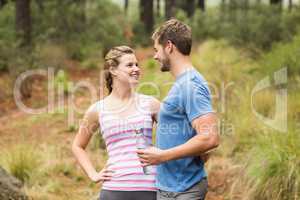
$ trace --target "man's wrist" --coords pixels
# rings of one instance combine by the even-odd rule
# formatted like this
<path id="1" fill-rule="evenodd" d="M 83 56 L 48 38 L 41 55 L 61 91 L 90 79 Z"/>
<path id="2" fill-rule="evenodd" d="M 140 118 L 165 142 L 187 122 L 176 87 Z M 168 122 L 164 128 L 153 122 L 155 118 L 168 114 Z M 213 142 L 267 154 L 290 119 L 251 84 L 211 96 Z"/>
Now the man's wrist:
<path id="1" fill-rule="evenodd" d="M 171 150 L 167 149 L 169 150 L 163 150 L 162 157 L 162 162 L 166 162 L 172 160 L 172 154 Z"/>

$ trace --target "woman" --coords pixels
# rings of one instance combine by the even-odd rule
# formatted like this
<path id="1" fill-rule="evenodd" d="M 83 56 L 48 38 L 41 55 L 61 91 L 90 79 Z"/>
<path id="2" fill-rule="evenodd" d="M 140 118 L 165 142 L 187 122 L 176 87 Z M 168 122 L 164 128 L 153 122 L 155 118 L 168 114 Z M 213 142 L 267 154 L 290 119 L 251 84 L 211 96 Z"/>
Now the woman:
<path id="1" fill-rule="evenodd" d="M 149 173 L 145 174 L 142 167 L 136 152 L 137 148 L 136 141 L 136 132 L 142 130 L 145 136 L 147 142 L 152 143 L 152 128 L 160 105 L 159 101 L 149 96 L 138 94 L 133 91 L 139 82 L 140 70 L 133 50 L 126 46 L 119 46 L 111 49 L 105 57 L 105 71 L 106 85 L 109 91 L 109 95 L 103 99 L 95 103 L 89 107 L 84 116 L 83 123 L 81 123 L 80 128 L 73 142 L 72 150 L 76 158 L 83 169 L 90 179 L 95 182 L 103 182 L 102 189 L 100 196 L 100 200 L 156 200 L 155 175 L 155 167 L 150 167 Z M 107 164 L 100 172 L 97 172 L 89 159 L 85 149 L 93 133 L 99 127 L 105 142 L 109 157 Z"/>

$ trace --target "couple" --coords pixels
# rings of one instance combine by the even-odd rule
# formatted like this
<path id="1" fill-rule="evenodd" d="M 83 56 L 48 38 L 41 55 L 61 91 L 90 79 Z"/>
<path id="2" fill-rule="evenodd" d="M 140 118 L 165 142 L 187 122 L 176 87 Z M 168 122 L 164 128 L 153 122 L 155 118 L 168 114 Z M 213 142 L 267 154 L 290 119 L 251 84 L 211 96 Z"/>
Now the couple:
<path id="1" fill-rule="evenodd" d="M 109 95 L 103 99 L 91 105 L 84 115 L 84 119 L 74 140 L 72 148 L 74 155 L 90 179 L 95 182 L 103 182 L 100 200 L 194 200 L 204 200 L 207 190 L 207 177 L 202 156 L 210 150 L 218 146 L 219 138 L 217 131 L 217 120 L 211 105 L 211 97 L 206 81 L 193 67 L 189 57 L 192 44 L 191 27 L 175 19 L 171 19 L 158 28 L 153 35 L 155 53 L 154 57 L 161 65 L 161 71 L 168 71 L 177 79 L 162 103 L 150 96 L 135 93 L 134 88 L 138 83 L 140 72 L 139 66 L 133 50 L 126 46 L 119 46 L 111 49 L 105 57 L 106 85 L 109 91 Z M 100 172 L 96 171 L 87 155 L 85 149 L 93 133 L 99 127 L 105 142 L 109 157 L 107 164 Z M 152 143 L 152 129 L 155 121 L 157 122 L 156 139 L 156 147 L 152 146 L 145 149 L 138 149 L 136 142 L 136 130 L 142 130 L 147 141 Z M 147 167 L 149 173 L 144 173 L 143 167 Z"/>

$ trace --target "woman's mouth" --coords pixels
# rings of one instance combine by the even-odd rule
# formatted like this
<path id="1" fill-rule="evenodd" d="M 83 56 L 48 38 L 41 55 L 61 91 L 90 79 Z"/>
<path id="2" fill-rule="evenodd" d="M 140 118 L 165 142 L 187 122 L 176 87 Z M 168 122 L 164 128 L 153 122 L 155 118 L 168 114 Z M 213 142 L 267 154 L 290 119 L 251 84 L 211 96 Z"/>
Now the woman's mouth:
<path id="1" fill-rule="evenodd" d="M 134 73 L 130 75 L 132 77 L 136 79 L 137 81 L 139 78 L 139 74 L 138 73 Z"/>

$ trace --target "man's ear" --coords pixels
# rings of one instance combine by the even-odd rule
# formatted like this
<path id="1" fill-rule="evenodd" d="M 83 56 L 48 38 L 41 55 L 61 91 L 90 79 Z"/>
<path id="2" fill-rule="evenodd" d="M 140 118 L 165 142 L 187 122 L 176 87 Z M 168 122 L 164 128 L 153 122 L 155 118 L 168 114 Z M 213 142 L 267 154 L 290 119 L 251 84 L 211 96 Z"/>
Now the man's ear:
<path id="1" fill-rule="evenodd" d="M 165 46 L 166 52 L 168 52 L 170 55 L 173 51 L 173 47 L 174 47 L 172 42 L 169 40 L 167 40 L 166 47 Z"/>

